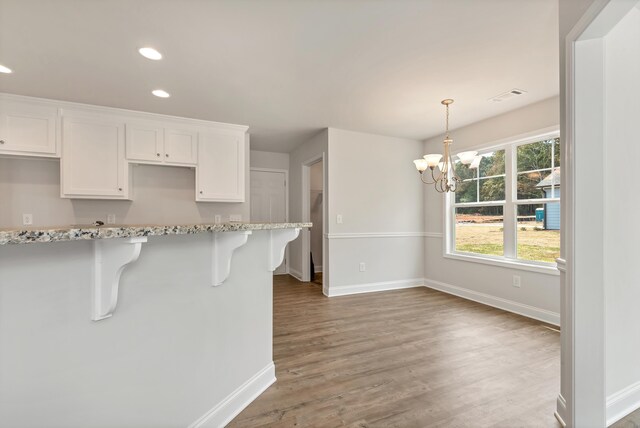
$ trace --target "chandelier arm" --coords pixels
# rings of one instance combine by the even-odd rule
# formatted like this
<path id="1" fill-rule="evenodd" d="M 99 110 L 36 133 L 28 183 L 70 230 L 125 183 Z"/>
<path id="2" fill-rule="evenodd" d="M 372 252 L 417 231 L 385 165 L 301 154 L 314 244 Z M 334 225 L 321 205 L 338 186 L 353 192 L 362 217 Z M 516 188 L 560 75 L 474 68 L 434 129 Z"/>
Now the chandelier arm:
<path id="1" fill-rule="evenodd" d="M 435 184 L 436 182 L 435 178 L 434 181 L 430 182 L 429 181 L 425 181 L 424 176 L 426 171 L 422 171 L 424 172 L 420 173 L 420 178 L 423 183 L 426 184 L 430 185 L 431 184 Z M 433 177 L 433 170 L 431 173 Z"/>

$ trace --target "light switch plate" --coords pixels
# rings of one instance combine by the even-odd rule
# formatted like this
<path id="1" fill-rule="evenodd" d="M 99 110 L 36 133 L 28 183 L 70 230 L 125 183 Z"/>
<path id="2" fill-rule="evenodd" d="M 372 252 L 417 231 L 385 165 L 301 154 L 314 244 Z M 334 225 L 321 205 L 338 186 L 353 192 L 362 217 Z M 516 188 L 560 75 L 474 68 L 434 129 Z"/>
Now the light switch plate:
<path id="1" fill-rule="evenodd" d="M 365 272 L 366 270 L 366 266 L 365 262 L 360 262 L 359 265 L 359 271 L 361 272 Z"/>
<path id="2" fill-rule="evenodd" d="M 231 214 L 229 218 L 231 222 L 238 222 L 242 221 L 242 215 L 240 214 Z"/>
<path id="3" fill-rule="evenodd" d="M 215 215 L 214 218 L 214 222 L 215 224 L 219 224 L 222 223 L 222 216 L 220 215 Z"/>
<path id="4" fill-rule="evenodd" d="M 336 221 L 338 224 L 342 224 L 343 222 L 343 216 L 340 214 L 339 213 L 336 217 Z"/>
<path id="5" fill-rule="evenodd" d="M 114 214 L 108 214 L 107 217 L 107 224 L 115 224 L 116 222 L 116 215 Z"/>

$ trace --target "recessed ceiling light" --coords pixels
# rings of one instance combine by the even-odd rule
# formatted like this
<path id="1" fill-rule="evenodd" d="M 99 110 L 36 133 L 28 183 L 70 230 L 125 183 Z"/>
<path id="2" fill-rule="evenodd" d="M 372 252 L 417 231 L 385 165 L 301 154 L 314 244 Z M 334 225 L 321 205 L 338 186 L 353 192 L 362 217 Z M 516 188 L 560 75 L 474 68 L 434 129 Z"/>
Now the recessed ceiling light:
<path id="1" fill-rule="evenodd" d="M 154 60 L 158 60 L 162 59 L 162 54 L 156 50 L 150 47 L 144 47 L 139 49 L 139 53 L 143 56 L 149 59 Z"/>
<path id="2" fill-rule="evenodd" d="M 9 68 L 5 66 L 0 64 L 0 73 L 5 73 L 7 74 L 12 73 L 12 70 Z"/>
<path id="3" fill-rule="evenodd" d="M 157 89 L 152 91 L 152 94 L 158 97 L 165 98 L 171 97 L 169 96 L 171 95 L 167 92 L 161 89 Z"/>

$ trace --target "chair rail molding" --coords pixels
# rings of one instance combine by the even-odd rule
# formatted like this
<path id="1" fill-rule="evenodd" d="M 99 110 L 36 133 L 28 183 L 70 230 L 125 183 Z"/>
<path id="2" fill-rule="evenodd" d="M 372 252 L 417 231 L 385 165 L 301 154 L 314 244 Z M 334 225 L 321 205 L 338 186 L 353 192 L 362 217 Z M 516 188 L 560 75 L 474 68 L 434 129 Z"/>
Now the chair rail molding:
<path id="1" fill-rule="evenodd" d="M 235 250 L 245 244 L 252 233 L 251 231 L 236 231 L 232 232 L 212 232 L 211 238 L 212 242 L 212 286 L 220 286 L 228 277 L 230 273 L 232 256 Z"/>
<path id="2" fill-rule="evenodd" d="M 283 262 L 287 243 L 297 238 L 300 232 L 301 228 L 293 228 L 289 229 L 269 230 L 269 245 L 268 266 L 268 270 L 272 272 Z"/>
<path id="3" fill-rule="evenodd" d="M 137 260 L 140 254 L 142 244 L 147 242 L 147 237 L 133 237 L 135 238 L 97 240 L 93 242 L 93 261 L 92 304 L 91 320 L 96 321 L 102 320 L 112 316 L 117 305 L 120 277 L 126 267 Z"/>

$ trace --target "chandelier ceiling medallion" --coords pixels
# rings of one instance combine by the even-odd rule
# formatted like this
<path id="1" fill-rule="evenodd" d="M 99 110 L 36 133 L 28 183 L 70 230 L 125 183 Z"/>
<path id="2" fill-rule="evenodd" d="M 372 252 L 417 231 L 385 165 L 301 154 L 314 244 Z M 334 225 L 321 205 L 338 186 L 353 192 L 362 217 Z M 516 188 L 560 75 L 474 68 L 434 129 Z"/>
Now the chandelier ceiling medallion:
<path id="1" fill-rule="evenodd" d="M 421 159 L 414 160 L 414 164 L 420 175 L 421 180 L 425 184 L 433 184 L 436 190 L 441 193 L 451 192 L 455 192 L 462 181 L 455 171 L 455 165 L 452 158 L 451 151 L 451 147 L 453 140 L 449 134 L 449 106 L 455 101 L 452 99 L 446 99 L 441 101 L 446 110 L 446 116 L 445 137 L 443 143 L 443 154 L 427 154 Z M 479 157 L 476 151 L 467 151 L 456 154 L 461 163 L 467 165 L 472 164 L 469 168 L 477 168 L 479 163 Z M 426 174 L 430 175 L 430 178 L 425 176 Z"/>

